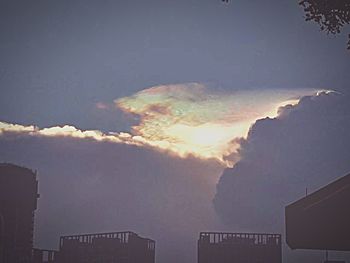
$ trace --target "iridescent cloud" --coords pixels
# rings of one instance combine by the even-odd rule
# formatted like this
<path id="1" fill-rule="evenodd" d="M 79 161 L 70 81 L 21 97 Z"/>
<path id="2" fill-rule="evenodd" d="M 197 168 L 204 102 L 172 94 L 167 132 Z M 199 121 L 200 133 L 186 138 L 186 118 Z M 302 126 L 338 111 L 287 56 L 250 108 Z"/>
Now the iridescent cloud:
<path id="1" fill-rule="evenodd" d="M 246 136 L 251 125 L 258 119 L 268 117 L 277 117 L 278 108 L 285 105 L 298 103 L 300 97 L 305 95 L 316 94 L 317 90 L 296 90 L 292 91 L 282 90 L 257 90 L 226 92 L 222 91 L 213 91 L 198 83 L 188 83 L 190 84 L 167 85 L 152 87 L 141 91 L 131 96 L 115 100 L 115 105 L 126 113 L 136 115 L 140 120 L 138 124 L 132 127 L 130 133 L 116 132 L 104 133 L 98 130 L 89 130 L 83 131 L 71 126 L 59 126 L 41 129 L 35 126 L 25 126 L 0 122 L 0 135 L 11 134 L 52 137 L 56 136 L 70 137 L 115 143 L 120 143 L 152 148 L 182 157 L 193 156 L 203 159 L 214 159 L 225 166 L 232 166 L 236 160 L 226 157 L 233 156 L 239 146 L 237 139 Z"/>
<path id="2" fill-rule="evenodd" d="M 170 150 L 183 157 L 190 154 L 202 158 L 214 158 L 227 165 L 233 165 L 225 157 L 236 151 L 239 146 L 235 139 L 246 136 L 251 124 L 261 117 L 276 117 L 278 108 L 287 104 L 294 104 L 298 102 L 300 97 L 316 92 L 312 90 L 296 90 L 292 91 L 284 90 L 269 90 L 260 91 L 256 90 L 228 92 L 208 90 L 204 85 L 196 83 L 158 86 L 143 90 L 129 97 L 115 100 L 116 105 L 125 112 L 137 115 L 140 119 L 140 123 L 132 128 L 131 133 L 140 137 L 149 144 L 159 148 Z"/>

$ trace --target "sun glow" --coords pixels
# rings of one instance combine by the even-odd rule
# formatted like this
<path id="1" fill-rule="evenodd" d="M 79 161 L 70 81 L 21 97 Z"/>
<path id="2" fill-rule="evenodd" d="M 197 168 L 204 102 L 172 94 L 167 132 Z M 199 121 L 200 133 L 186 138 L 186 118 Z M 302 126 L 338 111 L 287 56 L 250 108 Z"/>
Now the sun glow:
<path id="1" fill-rule="evenodd" d="M 204 85 L 196 83 L 188 83 L 190 84 L 158 86 L 143 90 L 131 96 L 115 100 L 116 105 L 125 112 L 139 116 L 140 123 L 132 127 L 132 134 L 142 137 L 144 141 L 156 147 L 173 152 L 182 157 L 192 155 L 202 158 L 211 158 L 216 159 L 228 166 L 233 165 L 224 158 L 236 151 L 239 146 L 235 139 L 246 136 L 251 125 L 260 118 L 277 116 L 279 107 L 298 102 L 300 96 L 311 94 L 311 90 L 287 91 L 256 91 L 258 90 L 227 92 L 210 91 Z"/>
<path id="2" fill-rule="evenodd" d="M 37 136 L 54 137 L 68 137 L 134 145 L 142 147 L 148 147 L 184 158 L 191 156 L 198 158 L 215 160 L 225 166 L 232 166 L 236 160 L 233 156 L 239 147 L 238 139 L 246 136 L 252 124 L 258 119 L 268 117 L 273 118 L 277 116 L 279 107 L 297 104 L 301 96 L 317 94 L 315 90 L 297 90 L 291 91 L 281 90 L 259 91 L 255 90 L 227 92 L 210 91 L 203 85 L 196 83 L 189 84 L 158 86 L 143 90 L 131 96 L 115 100 L 115 105 L 126 113 L 138 116 L 139 123 L 131 127 L 131 132 L 116 132 L 104 133 L 98 130 L 81 130 L 69 125 L 52 127 L 41 129 L 35 126 L 25 126 L 0 122 L 0 136 L 4 134 Z M 98 109 L 105 110 L 104 106 Z"/>

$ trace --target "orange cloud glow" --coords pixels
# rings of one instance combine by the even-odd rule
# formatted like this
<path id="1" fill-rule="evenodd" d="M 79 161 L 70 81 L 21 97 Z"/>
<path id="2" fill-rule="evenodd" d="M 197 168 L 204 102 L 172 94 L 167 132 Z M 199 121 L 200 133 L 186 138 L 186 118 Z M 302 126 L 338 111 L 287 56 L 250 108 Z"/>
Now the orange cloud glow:
<path id="1" fill-rule="evenodd" d="M 129 97 L 115 100 L 116 106 L 125 112 L 140 116 L 140 123 L 132 128 L 132 134 L 140 137 L 145 142 L 157 148 L 166 149 L 184 157 L 190 154 L 205 159 L 214 158 L 228 166 L 233 165 L 224 158 L 236 151 L 239 146 L 234 139 L 246 136 L 251 125 L 260 118 L 277 116 L 278 108 L 285 105 L 298 103 L 300 97 L 315 92 L 310 90 L 283 91 L 260 91 L 254 90 L 246 91 L 224 92 L 210 91 L 204 85 L 196 83 L 187 84 L 158 86 L 143 90 Z"/>
<path id="2" fill-rule="evenodd" d="M 83 131 L 71 126 L 59 126 L 41 129 L 35 126 L 25 126 L 0 122 L 0 135 L 7 133 L 17 133 L 35 136 L 55 137 L 59 136 L 127 144 L 145 147 L 150 147 L 173 154 L 184 158 L 190 155 L 203 159 L 214 159 L 225 166 L 232 166 L 234 161 L 228 161 L 226 157 L 236 152 L 239 146 L 235 139 L 246 136 L 251 125 L 258 119 L 266 117 L 276 117 L 279 107 L 289 104 L 296 104 L 301 96 L 315 94 L 315 90 L 273 91 L 256 91 L 258 90 L 227 92 L 210 91 L 204 85 L 195 83 L 159 86 L 143 90 L 131 96 L 115 100 L 115 105 L 125 112 L 139 116 L 140 122 L 128 133 L 119 132 L 104 133 L 98 130 L 89 130 Z"/>

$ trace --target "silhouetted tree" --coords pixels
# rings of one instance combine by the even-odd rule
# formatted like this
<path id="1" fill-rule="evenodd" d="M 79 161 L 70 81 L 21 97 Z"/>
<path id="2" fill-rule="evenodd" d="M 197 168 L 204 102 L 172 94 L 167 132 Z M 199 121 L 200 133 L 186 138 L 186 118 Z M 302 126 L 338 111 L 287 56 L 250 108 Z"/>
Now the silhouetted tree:
<path id="1" fill-rule="evenodd" d="M 298 2 L 304 9 L 306 18 L 305 21 L 313 21 L 319 24 L 322 31 L 333 34 L 338 34 L 343 26 L 350 23 L 350 0 L 302 0 Z M 348 35 L 349 39 L 347 48 L 350 49 L 350 34 Z"/>

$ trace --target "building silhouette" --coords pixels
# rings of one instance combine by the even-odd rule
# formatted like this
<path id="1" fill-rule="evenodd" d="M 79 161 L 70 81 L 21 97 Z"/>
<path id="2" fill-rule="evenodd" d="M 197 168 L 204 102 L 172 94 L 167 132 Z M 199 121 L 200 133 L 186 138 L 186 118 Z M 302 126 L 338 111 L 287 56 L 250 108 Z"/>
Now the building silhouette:
<path id="1" fill-rule="evenodd" d="M 54 250 L 51 250 L 34 248 L 33 251 L 32 255 L 32 259 L 31 263 L 52 263 L 57 262 L 58 258 L 58 251 Z"/>
<path id="2" fill-rule="evenodd" d="M 285 210 L 286 232 L 286 241 L 290 248 L 295 249 L 308 249 L 327 250 L 350 251 L 350 174 L 345 176 L 327 185 L 315 192 L 287 206 Z"/>
<path id="3" fill-rule="evenodd" d="M 34 214 L 37 207 L 38 189 L 38 182 L 36 178 L 36 173 L 29 169 L 11 164 L 2 163 L 0 166 L 0 263 L 27 263 L 31 261 L 33 242 Z"/>
<path id="4" fill-rule="evenodd" d="M 119 262 L 126 263 L 155 263 L 155 241 L 150 239 L 141 237 L 133 232 L 128 231 L 126 232 L 120 232 L 106 233 L 63 236 L 60 239 L 59 251 L 54 262 L 67 263 L 88 263 L 92 262 L 107 263 L 115 263 Z"/>
<path id="5" fill-rule="evenodd" d="M 37 207 L 38 191 L 38 182 L 36 177 L 36 173 L 29 169 L 12 164 L 2 163 L 0 166 L 0 263 L 78 263 L 82 262 L 87 263 L 151 263 L 155 263 L 155 241 L 150 239 L 141 237 L 132 231 L 121 232 L 90 234 L 66 236 L 60 237 L 59 246 L 59 250 L 50 250 L 33 248 L 34 214 Z"/>
<path id="6" fill-rule="evenodd" d="M 248 263 L 282 263 L 282 257 L 281 234 L 266 234 L 244 233 L 229 233 L 207 232 L 201 232 L 198 242 L 198 263 L 232 263 L 236 262 L 239 263 L 243 262 Z"/>

